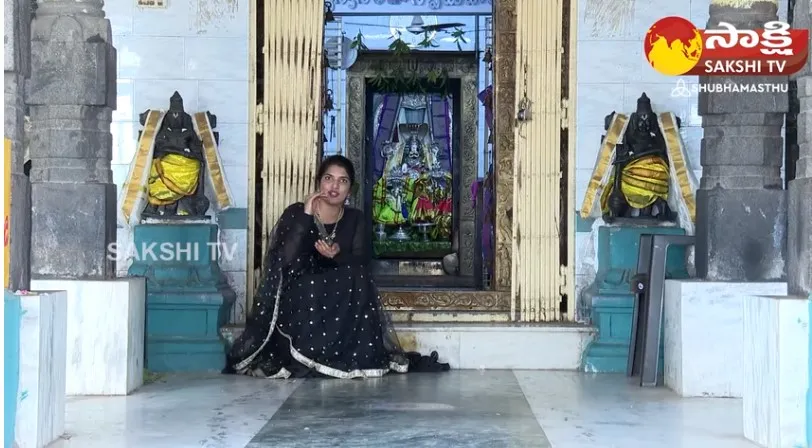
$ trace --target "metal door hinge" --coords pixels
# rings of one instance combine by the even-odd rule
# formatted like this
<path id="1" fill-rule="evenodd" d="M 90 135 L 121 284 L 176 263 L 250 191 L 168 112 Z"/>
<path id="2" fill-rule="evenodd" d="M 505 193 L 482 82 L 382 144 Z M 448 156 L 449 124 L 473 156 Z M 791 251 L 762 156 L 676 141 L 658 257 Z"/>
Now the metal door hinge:
<path id="1" fill-rule="evenodd" d="M 568 284 L 569 278 L 568 267 L 560 264 L 559 269 L 559 294 L 564 295 L 568 294 Z"/>
<path id="2" fill-rule="evenodd" d="M 569 99 L 563 98 L 561 101 L 561 129 L 569 129 Z"/>
<path id="3" fill-rule="evenodd" d="M 256 105 L 255 112 L 255 130 L 257 134 L 262 135 L 264 131 L 265 120 L 265 116 L 264 105 L 260 103 Z"/>

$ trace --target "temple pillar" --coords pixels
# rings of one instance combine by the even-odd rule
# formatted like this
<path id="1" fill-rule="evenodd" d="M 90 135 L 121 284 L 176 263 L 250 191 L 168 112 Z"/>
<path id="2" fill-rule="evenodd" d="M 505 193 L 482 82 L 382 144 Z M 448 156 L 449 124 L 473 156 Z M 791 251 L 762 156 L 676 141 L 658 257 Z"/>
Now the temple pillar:
<path id="1" fill-rule="evenodd" d="M 809 60 L 803 69 L 794 76 L 797 82 L 797 93 L 800 104 L 800 111 L 797 118 L 798 128 L 797 134 L 799 149 L 799 158 L 796 164 L 796 177 L 788 183 L 788 232 L 787 279 L 790 294 L 808 296 L 812 291 L 812 203 L 809 199 L 812 192 L 812 71 Z M 795 1 L 792 27 L 807 29 L 812 22 L 812 11 L 808 2 Z"/>
<path id="2" fill-rule="evenodd" d="M 684 396 L 742 397 L 746 400 L 753 392 L 745 383 L 742 371 L 754 366 L 744 366 L 743 355 L 748 341 L 741 338 L 745 320 L 743 310 L 750 295 L 781 296 L 787 293 L 785 257 L 787 253 L 787 198 L 781 177 L 784 149 L 782 129 L 789 104 L 787 92 L 737 93 L 724 92 L 700 92 L 698 108 L 703 120 L 704 134 L 701 149 L 702 177 L 696 195 L 695 263 L 697 279 L 666 281 L 664 314 L 666 325 L 664 341 L 665 384 Z M 727 22 L 739 29 L 762 29 L 766 22 L 778 20 L 778 0 L 711 0 L 706 29 L 718 29 L 720 22 Z M 781 84 L 789 82 L 786 76 L 770 77 L 700 77 L 700 83 L 758 83 Z M 707 351 L 706 340 L 725 341 L 723 351 Z"/>
<path id="3" fill-rule="evenodd" d="M 31 76 L 26 87 L 26 99 L 30 108 L 31 126 L 30 154 L 32 165 L 31 173 L 32 221 L 31 268 L 33 278 L 70 279 L 106 279 L 115 277 L 115 265 L 107 250 L 116 237 L 116 187 L 112 180 L 111 161 L 112 153 L 111 116 L 116 104 L 116 53 L 112 43 L 111 24 L 105 17 L 102 0 L 38 0 L 35 17 L 31 25 Z"/>
<path id="4" fill-rule="evenodd" d="M 517 13 L 515 0 L 494 0 L 494 59 L 493 63 L 494 85 L 494 168 L 495 177 L 494 234 L 495 257 L 492 284 L 496 291 L 510 291 L 512 282 L 513 218 L 514 159 L 515 155 L 516 79 L 516 45 Z"/>
<path id="5" fill-rule="evenodd" d="M 782 127 L 788 107 L 788 93 L 757 93 L 733 94 L 729 92 L 711 93 L 699 92 L 699 113 L 703 118 L 704 137 L 702 141 L 701 160 L 703 171 L 700 187 L 697 192 L 696 263 L 697 277 L 713 281 L 774 281 L 786 278 L 785 258 L 786 250 L 786 196 L 783 190 L 780 172 L 783 155 Z M 740 29 L 762 28 L 765 22 L 777 20 L 777 1 L 729 0 L 712 0 L 710 7 L 710 16 L 706 29 L 719 28 L 719 22 L 729 22 Z M 725 78 L 713 77 L 712 82 L 785 83 L 787 77 L 741 78 Z"/>
<path id="6" fill-rule="evenodd" d="M 24 173 L 24 128 L 25 112 L 24 91 L 25 79 L 30 75 L 30 44 L 31 2 L 27 0 L 7 0 L 4 4 L 4 97 L 5 101 L 4 138 L 11 151 L 11 190 L 10 233 L 11 258 L 8 262 L 10 267 L 8 288 L 12 290 L 28 289 L 30 277 L 31 209 L 31 196 L 29 179 Z"/>
<path id="7" fill-rule="evenodd" d="M 144 364 L 143 350 L 127 350 L 139 345 L 122 345 L 121 341 L 143 332 L 144 291 L 144 278 L 115 279 L 115 254 L 109 244 L 116 241 L 116 191 L 111 168 L 112 147 L 111 120 L 116 104 L 116 52 L 112 44 L 111 24 L 105 17 L 102 0 L 37 0 L 35 14 L 31 27 L 31 75 L 26 84 L 26 100 L 30 113 L 31 204 L 31 290 L 66 291 L 67 297 L 67 335 L 74 335 L 71 354 L 61 364 L 53 362 L 51 368 L 62 370 L 68 385 L 84 384 L 88 387 L 61 391 L 96 395 L 129 392 L 139 386 Z M 127 321 L 126 325 L 118 321 L 110 328 L 112 314 Z M 121 369 L 126 366 L 126 374 L 110 375 L 112 369 Z"/>

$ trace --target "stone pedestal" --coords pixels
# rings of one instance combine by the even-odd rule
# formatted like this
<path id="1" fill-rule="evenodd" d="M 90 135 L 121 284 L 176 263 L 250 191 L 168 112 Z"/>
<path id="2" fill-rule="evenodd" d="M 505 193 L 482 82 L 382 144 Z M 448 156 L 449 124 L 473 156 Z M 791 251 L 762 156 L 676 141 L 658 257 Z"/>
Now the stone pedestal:
<path id="1" fill-rule="evenodd" d="M 807 416 L 806 402 L 809 385 L 809 300 L 801 297 L 752 296 L 744 297 L 743 318 L 744 349 L 743 364 L 743 425 L 745 437 L 767 448 L 790 448 L 806 446 Z M 709 338 L 711 345 L 716 342 Z"/>
<path id="2" fill-rule="evenodd" d="M 754 294 L 765 295 L 785 295 L 787 290 L 787 283 L 743 283 L 709 282 L 697 280 L 667 280 L 666 284 L 664 312 L 664 379 L 665 385 L 684 397 L 742 397 L 743 377 L 743 299 Z"/>
<path id="3" fill-rule="evenodd" d="M 43 290 L 65 290 L 67 299 L 67 329 L 66 336 L 71 353 L 66 362 L 66 395 L 126 395 L 143 385 L 145 309 L 145 284 L 143 279 L 132 278 L 105 281 L 61 280 L 32 280 L 32 287 Z"/>
<path id="4" fill-rule="evenodd" d="M 684 234 L 684 230 L 677 227 L 668 227 L 626 224 L 599 227 L 597 237 L 598 269 L 595 281 L 584 293 L 591 304 L 591 324 L 597 327 L 598 333 L 597 337 L 588 347 L 583 358 L 583 370 L 588 372 L 613 373 L 626 372 L 631 335 L 631 325 L 633 313 L 634 297 L 630 289 L 630 278 L 636 274 L 639 249 L 639 242 L 641 234 Z M 685 247 L 674 247 L 669 250 L 666 265 L 666 270 L 668 278 L 686 278 Z"/>
<path id="5" fill-rule="evenodd" d="M 67 293 L 63 291 L 49 291 L 20 296 L 22 315 L 20 330 L 20 376 L 18 393 L 20 398 L 17 411 L 15 431 L 15 440 L 19 448 L 41 448 L 53 442 L 63 434 L 65 421 L 65 396 L 66 378 L 65 374 L 67 322 Z"/>
<path id="6" fill-rule="evenodd" d="M 135 258 L 129 269 L 129 276 L 145 277 L 147 282 L 147 330 L 146 365 L 149 370 L 157 372 L 178 371 L 219 371 L 224 367 L 226 346 L 219 329 L 227 324 L 232 304 L 236 298 L 218 264 L 220 248 L 225 255 L 237 254 L 231 248 L 218 245 L 218 229 L 216 224 L 169 222 L 134 226 Z M 151 247 L 152 251 L 144 250 Z"/>

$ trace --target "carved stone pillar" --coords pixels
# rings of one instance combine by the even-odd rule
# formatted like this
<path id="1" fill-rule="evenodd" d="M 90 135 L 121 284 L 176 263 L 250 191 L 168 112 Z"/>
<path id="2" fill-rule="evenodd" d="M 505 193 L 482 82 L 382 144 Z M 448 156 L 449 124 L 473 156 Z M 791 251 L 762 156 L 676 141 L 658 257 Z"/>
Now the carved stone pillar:
<path id="1" fill-rule="evenodd" d="M 4 92 L 5 105 L 4 136 L 11 143 L 11 197 L 10 241 L 11 251 L 9 288 L 13 290 L 28 289 L 30 280 L 31 208 L 31 196 L 29 179 L 24 173 L 24 149 L 25 133 L 24 129 L 25 115 L 24 90 L 25 80 L 30 75 L 30 40 L 31 4 L 30 0 L 5 0 L 4 5 Z"/>
<path id="2" fill-rule="evenodd" d="M 796 178 L 788 183 L 788 236 L 787 273 L 789 294 L 805 296 L 812 292 L 812 199 L 812 138 L 812 76 L 811 61 L 809 60 L 803 70 L 796 74 L 798 99 L 800 103 L 800 111 L 797 117 L 799 156 L 795 169 Z M 795 1 L 792 28 L 808 28 L 812 22 L 812 12 L 808 1 Z"/>
<path id="3" fill-rule="evenodd" d="M 701 93 L 699 97 L 699 113 L 703 118 L 704 133 L 701 156 L 703 171 L 700 187 L 697 192 L 696 267 L 698 277 L 715 281 L 773 281 L 785 278 L 786 230 L 786 196 L 780 175 L 783 155 L 782 127 L 788 107 L 788 93 Z M 707 29 L 719 28 L 719 22 L 728 22 L 740 29 L 761 29 L 765 22 L 777 20 L 777 2 L 744 0 L 712 0 Z M 731 82 L 754 83 L 763 82 L 775 84 L 788 82 L 786 77 L 738 78 L 722 79 L 716 77 L 702 80 L 717 83 Z"/>
<path id="4" fill-rule="evenodd" d="M 511 291 L 512 268 L 511 264 L 513 244 L 512 225 L 514 159 L 515 147 L 514 129 L 516 110 L 515 102 L 516 90 L 515 82 L 516 62 L 516 30 L 517 24 L 515 0 L 494 0 L 494 111 L 494 144 L 495 200 L 494 232 L 495 250 L 493 288 L 499 291 Z"/>
<path id="5" fill-rule="evenodd" d="M 115 277 L 115 264 L 107 255 L 108 244 L 116 240 L 116 188 L 112 181 L 111 162 L 112 151 L 111 116 L 116 104 L 116 53 L 112 43 L 111 24 L 105 17 L 102 0 L 38 0 L 31 35 L 31 56 L 32 74 L 26 89 L 26 100 L 30 107 L 32 131 L 30 144 L 32 197 L 32 236 L 31 266 L 33 278 L 78 279 L 102 279 Z"/>

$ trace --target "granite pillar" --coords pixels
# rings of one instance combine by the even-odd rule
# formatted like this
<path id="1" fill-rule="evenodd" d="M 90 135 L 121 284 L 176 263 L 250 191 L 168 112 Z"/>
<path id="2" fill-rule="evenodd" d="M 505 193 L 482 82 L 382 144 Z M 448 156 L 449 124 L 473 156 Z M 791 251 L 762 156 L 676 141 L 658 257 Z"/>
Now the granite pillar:
<path id="1" fill-rule="evenodd" d="M 797 93 L 800 106 L 800 111 L 797 117 L 799 156 L 795 169 L 796 177 L 788 183 L 788 238 L 787 277 L 790 294 L 808 296 L 812 291 L 812 202 L 809 198 L 812 193 L 812 70 L 810 66 L 812 62 L 808 60 L 804 68 L 794 76 L 797 83 Z M 795 1 L 792 28 L 808 28 L 812 22 L 809 2 Z"/>
<path id="2" fill-rule="evenodd" d="M 116 188 L 112 180 L 111 162 L 112 152 L 111 117 L 116 104 L 116 53 L 112 43 L 111 24 L 105 17 L 102 0 L 38 0 L 34 19 L 31 26 L 31 75 L 26 87 L 26 99 L 30 109 L 31 129 L 30 137 L 32 217 L 31 277 L 46 279 L 106 279 L 115 277 L 114 260 L 107 255 L 108 244 L 116 240 Z"/>
<path id="3" fill-rule="evenodd" d="M 24 173 L 24 149 L 25 133 L 24 129 L 25 115 L 24 89 L 25 81 L 30 73 L 30 40 L 31 4 L 30 0 L 5 0 L 4 7 L 4 137 L 11 145 L 11 186 L 10 241 L 11 251 L 9 288 L 13 290 L 28 289 L 30 277 L 31 208 L 30 201 L 30 185 L 28 177 Z"/>
<path id="4" fill-rule="evenodd" d="M 697 194 L 696 259 L 697 276 L 712 281 L 773 281 L 786 279 L 786 219 L 787 201 L 780 174 L 783 151 L 782 129 L 788 106 L 788 93 L 701 93 L 699 97 L 699 113 L 703 118 L 704 135 L 701 148 L 702 178 Z M 744 0 L 733 2 L 712 0 L 707 29 L 719 29 L 719 22 L 728 22 L 740 29 L 761 29 L 766 21 L 778 20 L 777 2 Z M 787 77 L 767 77 L 727 78 L 713 77 L 712 82 L 787 83 Z"/>

